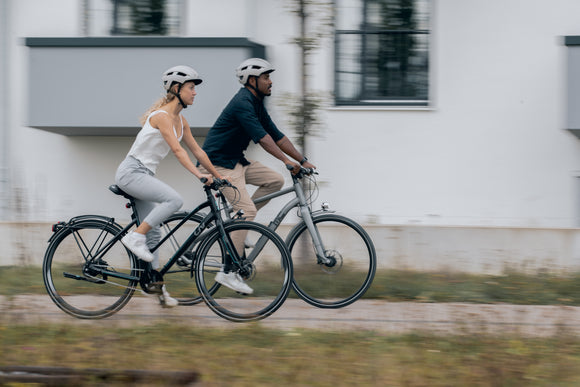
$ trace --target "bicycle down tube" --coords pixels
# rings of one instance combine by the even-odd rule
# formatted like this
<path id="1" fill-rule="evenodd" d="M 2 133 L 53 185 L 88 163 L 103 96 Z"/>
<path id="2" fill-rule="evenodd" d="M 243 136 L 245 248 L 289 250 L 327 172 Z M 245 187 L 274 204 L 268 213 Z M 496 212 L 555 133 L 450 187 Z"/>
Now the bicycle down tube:
<path id="1" fill-rule="evenodd" d="M 289 201 L 278 213 L 268 226 L 272 231 L 276 231 L 279 226 L 288 213 L 295 207 L 299 207 L 300 209 L 301 216 L 311 236 L 318 260 L 321 263 L 327 264 L 331 261 L 325 256 L 325 252 L 320 235 L 312 219 L 300 182 L 297 178 L 293 177 L 293 186 L 261 197 L 254 200 L 255 205 L 256 204 L 294 192 L 297 196 Z"/>

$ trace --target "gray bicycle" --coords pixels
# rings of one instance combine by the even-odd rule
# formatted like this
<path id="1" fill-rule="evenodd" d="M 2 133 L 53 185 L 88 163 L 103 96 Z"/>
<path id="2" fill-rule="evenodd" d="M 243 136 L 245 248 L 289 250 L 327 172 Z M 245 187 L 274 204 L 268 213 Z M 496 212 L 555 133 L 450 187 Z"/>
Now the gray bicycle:
<path id="1" fill-rule="evenodd" d="M 318 174 L 315 170 L 302 168 L 300 172 L 292 177 L 292 186 L 254 200 L 255 204 L 293 193 L 294 197 L 282 208 L 267 227 L 274 232 L 291 211 L 296 208 L 301 221 L 291 229 L 285 240 L 294 265 L 292 287 L 297 294 L 308 303 L 319 308 L 340 308 L 351 304 L 364 295 L 371 285 L 376 272 L 377 261 L 375 247 L 368 233 L 355 221 L 330 210 L 327 203 L 323 203 L 320 210 L 313 211 L 311 205 L 318 192 L 316 178 Z"/>
<path id="2" fill-rule="evenodd" d="M 294 194 L 293 198 L 281 209 L 267 227 L 275 233 L 282 222 L 292 210 L 296 209 L 300 220 L 290 231 L 285 239 L 293 264 L 292 288 L 307 303 L 320 308 L 340 308 L 351 304 L 363 296 L 372 284 L 376 271 L 377 261 L 375 247 L 368 233 L 355 221 L 330 210 L 328 204 L 323 203 L 320 210 L 313 210 L 311 204 L 315 200 L 318 190 L 316 179 L 317 171 L 302 168 L 298 174 L 292 176 L 292 186 L 254 200 L 256 204 L 289 194 Z M 201 219 L 194 217 L 189 217 L 187 212 L 175 213 L 167 222 L 167 232 L 172 229 L 174 223 L 178 223 L 187 217 L 191 228 Z M 233 209 L 222 194 L 218 199 L 224 218 L 243 218 L 244 213 L 240 212 L 232 215 Z M 266 240 L 258 235 L 246 237 L 246 246 L 259 252 Z M 202 300 L 190 290 L 179 297 L 180 304 L 194 304 Z M 192 264 L 193 259 L 187 259 L 191 254 L 187 251 L 177 263 L 186 267 Z M 178 288 L 171 283 L 178 280 L 179 276 L 165 276 L 165 281 L 171 289 Z"/>

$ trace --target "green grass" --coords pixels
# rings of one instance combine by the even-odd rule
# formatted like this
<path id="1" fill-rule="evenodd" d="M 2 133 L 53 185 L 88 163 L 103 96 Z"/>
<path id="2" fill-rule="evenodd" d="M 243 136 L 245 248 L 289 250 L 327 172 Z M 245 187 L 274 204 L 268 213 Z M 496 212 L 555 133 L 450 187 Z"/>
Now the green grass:
<path id="1" fill-rule="evenodd" d="M 540 274 L 534 276 L 517 273 L 509 273 L 499 276 L 472 275 L 457 273 L 428 273 L 404 271 L 386 271 L 377 273 L 373 284 L 365 297 L 385 299 L 391 301 L 448 302 L 491 303 L 505 303 L 531 305 L 580 305 L 580 273 L 563 276 Z"/>
<path id="2" fill-rule="evenodd" d="M 364 297 L 391 301 L 438 302 L 499 303 L 548 305 L 580 305 L 580 273 L 575 273 L 565 276 L 542 274 L 532 276 L 515 273 L 507 273 L 501 276 L 473 275 L 457 273 L 433 273 L 406 271 L 383 270 L 378 271 L 371 287 Z M 37 267 L 0 267 L 0 295 L 30 294 L 45 294 L 41 268 Z M 191 282 L 184 282 L 184 292 L 194 288 Z M 172 292 L 178 292 L 177 288 L 172 288 Z M 71 284 L 77 285 L 73 280 Z M 316 286 L 315 282 L 310 287 Z"/>
<path id="3" fill-rule="evenodd" d="M 108 369 L 116 370 L 137 369 L 173 371 L 196 371 L 202 374 L 202 386 L 253 386 L 270 385 L 287 386 L 370 385 L 395 386 L 580 386 L 580 339 L 563 333 L 549 338 L 502 337 L 476 334 L 445 336 L 423 334 L 391 335 L 365 331 L 331 332 L 304 330 L 281 331 L 265 329 L 258 323 L 230 329 L 204 329 L 180 325 L 160 324 L 127 328 L 111 328 L 105 320 L 85 325 L 53 325 L 49 324 L 27 325 L 3 324 L 0 315 L 0 366 L 16 365 Z M 392 301 L 433 302 L 449 302 L 580 305 L 580 274 L 565 276 L 542 275 L 530 276 L 514 273 L 496 276 L 400 271 L 379 271 L 371 288 L 365 297 Z M 40 267 L 0 267 L 0 295 L 11 295 L 27 293 L 45 294 Z"/>
<path id="4" fill-rule="evenodd" d="M 337 333 L 302 330 L 286 331 L 268 330 L 255 323 L 235 330 L 203 329 L 165 324 L 145 327 L 121 328 L 107 328 L 106 324 L 92 324 L 89 330 L 87 326 L 65 326 L 49 325 L 27 326 L 0 326 L 0 366 L 17 365 L 83 368 L 100 368 L 117 370 L 136 369 L 200 372 L 203 386 L 255 386 L 266 385 L 289 386 L 349 386 L 353 385 L 402 386 L 575 386 L 580 384 L 580 338 L 566 336 L 547 338 L 526 339 L 515 337 L 460 336 L 444 337 L 421 335 L 388 336 L 370 332 Z"/>

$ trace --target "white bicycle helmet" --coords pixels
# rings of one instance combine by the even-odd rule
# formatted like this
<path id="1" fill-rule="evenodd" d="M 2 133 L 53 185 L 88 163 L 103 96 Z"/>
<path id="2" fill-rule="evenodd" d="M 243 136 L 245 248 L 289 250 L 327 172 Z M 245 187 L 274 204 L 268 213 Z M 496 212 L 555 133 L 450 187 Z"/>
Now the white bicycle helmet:
<path id="1" fill-rule="evenodd" d="M 202 83 L 202 80 L 194 69 L 188 66 L 183 65 L 179 65 L 171 68 L 167 70 L 163 73 L 162 79 L 165 90 L 169 91 L 174 82 L 181 84 L 189 81 L 193 81 L 195 85 Z"/>
<path id="2" fill-rule="evenodd" d="M 273 67 L 270 63 L 263 59 L 257 58 L 250 58 L 241 63 L 236 70 L 236 75 L 239 81 L 242 85 L 246 85 L 250 76 L 254 76 L 258 77 L 265 73 L 269 73 L 275 71 Z"/>

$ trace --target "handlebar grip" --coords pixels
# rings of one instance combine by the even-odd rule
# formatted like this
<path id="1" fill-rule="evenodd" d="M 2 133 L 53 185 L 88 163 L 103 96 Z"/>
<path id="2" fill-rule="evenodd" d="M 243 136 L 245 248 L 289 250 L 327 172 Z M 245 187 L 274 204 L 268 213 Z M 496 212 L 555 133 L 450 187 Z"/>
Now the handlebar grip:
<path id="1" fill-rule="evenodd" d="M 223 187 L 234 187 L 228 180 L 224 179 L 220 179 L 214 178 L 212 186 L 212 188 L 217 190 L 218 188 Z"/>
<path id="2" fill-rule="evenodd" d="M 199 179 L 202 184 L 204 184 L 209 180 L 205 177 L 203 177 Z"/>

